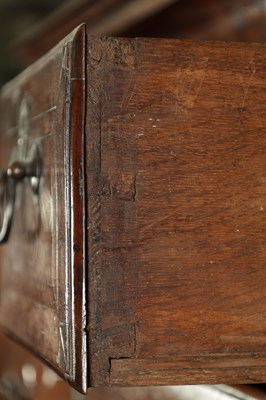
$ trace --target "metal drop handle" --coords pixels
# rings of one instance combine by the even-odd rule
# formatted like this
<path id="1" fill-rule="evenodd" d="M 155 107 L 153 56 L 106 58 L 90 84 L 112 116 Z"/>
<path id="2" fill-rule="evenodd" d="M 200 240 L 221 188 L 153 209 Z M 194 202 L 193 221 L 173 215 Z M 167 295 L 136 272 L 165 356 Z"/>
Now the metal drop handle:
<path id="1" fill-rule="evenodd" d="M 23 161 L 19 160 L 16 160 L 11 163 L 6 170 L 0 170 L 0 219 L 1 223 L 0 232 L 0 243 L 5 243 L 8 239 L 12 224 L 16 194 L 16 187 L 19 182 L 23 182 L 27 179 L 29 180 L 32 191 L 36 194 L 38 193 L 41 173 L 41 165 L 39 151 L 36 143 L 31 149 L 29 158 Z"/>
<path id="2" fill-rule="evenodd" d="M 0 244 L 7 242 L 12 225 L 16 195 L 17 184 L 20 183 L 29 182 L 31 188 L 33 193 L 37 194 L 39 190 L 40 179 L 41 175 L 41 161 L 39 149 L 36 142 L 30 146 L 30 122 L 29 102 L 27 98 L 24 98 L 21 104 L 19 122 L 19 133 L 17 145 L 12 154 L 9 166 L 5 169 L 0 170 Z"/>
<path id="3" fill-rule="evenodd" d="M 14 181 L 8 177 L 7 172 L 2 170 L 0 173 L 0 219 L 1 223 L 0 234 L 0 243 L 3 243 L 7 241 L 11 227 L 12 223 L 12 219 L 14 207 L 15 195 L 15 190 L 16 190 Z"/>

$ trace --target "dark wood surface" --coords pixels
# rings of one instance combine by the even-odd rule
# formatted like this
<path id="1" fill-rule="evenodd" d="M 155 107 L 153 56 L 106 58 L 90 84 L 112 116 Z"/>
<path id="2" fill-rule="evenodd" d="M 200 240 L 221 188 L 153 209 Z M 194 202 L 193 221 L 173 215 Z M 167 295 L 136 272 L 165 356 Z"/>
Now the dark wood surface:
<path id="1" fill-rule="evenodd" d="M 57 48 L 3 89 L 1 97 L 0 167 L 6 167 L 17 138 L 18 108 L 25 93 L 32 98 L 32 138 L 40 144 L 43 162 L 40 197 L 33 202 L 27 186 L 19 188 L 14 223 L 9 243 L 1 248 L 0 258 L 2 274 L 1 289 L 2 324 L 8 332 L 39 354 L 77 388 L 84 391 L 88 386 L 137 386 L 194 384 L 257 383 L 266 381 L 265 322 L 265 190 L 265 96 L 266 45 L 147 39 L 121 39 L 88 37 L 86 49 L 86 74 L 84 74 L 85 39 L 82 27 L 63 41 Z M 85 162 L 86 197 L 83 191 Z M 82 147 L 85 121 L 85 149 Z M 88 361 L 86 353 L 86 334 L 88 338 Z M 87 360 L 89 366 L 88 383 L 86 365 Z M 84 299 L 87 285 L 87 305 Z M 89 272 L 85 277 L 85 263 Z"/>
<path id="2" fill-rule="evenodd" d="M 87 375 L 86 336 L 84 331 L 86 326 L 85 291 L 85 232 L 83 151 L 85 78 L 84 74 L 85 32 L 83 27 L 77 29 L 45 57 L 32 66 L 2 90 L 1 101 L 0 168 L 7 168 L 11 154 L 18 142 L 18 115 L 21 102 L 26 95 L 31 104 L 31 142 L 35 141 L 39 145 L 42 163 L 42 174 L 39 195 L 33 195 L 26 180 L 23 185 L 18 183 L 15 210 L 10 238 L 0 249 L 1 279 L 1 324 L 5 331 L 38 354 L 76 388 L 85 391 L 87 386 Z"/>
<path id="3" fill-rule="evenodd" d="M 88 90 L 86 124 L 86 146 L 89 243 L 89 297 L 89 356 L 91 385 L 140 385 L 266 382 L 265 333 L 266 329 L 265 280 L 265 222 L 266 198 L 265 183 L 266 49 L 266 45 L 223 43 L 197 43 L 173 40 L 119 39 L 89 39 L 87 53 Z"/>

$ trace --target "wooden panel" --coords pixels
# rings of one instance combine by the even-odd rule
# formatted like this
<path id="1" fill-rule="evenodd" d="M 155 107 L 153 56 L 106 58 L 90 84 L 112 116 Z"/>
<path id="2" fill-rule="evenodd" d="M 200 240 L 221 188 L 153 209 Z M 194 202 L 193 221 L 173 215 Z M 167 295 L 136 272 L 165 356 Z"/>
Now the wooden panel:
<path id="1" fill-rule="evenodd" d="M 1 95 L 0 168 L 7 168 L 12 153 L 17 144 L 21 145 L 22 138 L 18 138 L 19 132 L 18 123 L 20 106 L 25 97 L 30 104 L 31 122 L 30 144 L 37 143 L 40 149 L 42 168 L 40 189 L 37 195 L 32 194 L 27 179 L 17 185 L 14 217 L 9 241 L 0 248 L 1 278 L 1 324 L 8 333 L 27 346 L 52 366 L 77 389 L 85 391 L 87 386 L 86 369 L 86 338 L 84 330 L 86 325 L 84 244 L 85 238 L 84 224 L 83 165 L 84 109 L 85 82 L 84 73 L 85 37 L 84 26 L 69 36 L 44 58 L 40 60 L 3 89 Z"/>
<path id="2" fill-rule="evenodd" d="M 266 83 L 265 78 L 266 46 L 253 44 L 197 43 L 170 40 L 91 39 L 88 44 L 88 75 L 89 86 L 87 106 L 87 168 L 89 243 L 89 305 L 90 379 L 92 385 L 140 385 L 245 382 L 262 382 L 266 380 L 266 335 L 265 270 L 266 206 L 265 173 L 266 131 L 265 118 Z"/>

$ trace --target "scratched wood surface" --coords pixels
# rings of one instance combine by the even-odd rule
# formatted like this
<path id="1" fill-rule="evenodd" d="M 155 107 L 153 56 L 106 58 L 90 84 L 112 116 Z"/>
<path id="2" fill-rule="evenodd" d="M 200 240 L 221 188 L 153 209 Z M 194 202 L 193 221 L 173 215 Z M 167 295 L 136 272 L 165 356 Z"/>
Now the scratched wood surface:
<path id="1" fill-rule="evenodd" d="M 84 250 L 83 169 L 84 77 L 84 57 L 85 35 L 84 27 L 78 29 L 43 58 L 24 72 L 1 91 L 1 99 L 0 168 L 7 168 L 12 153 L 18 142 L 18 131 L 19 109 L 22 101 L 26 96 L 31 106 L 31 124 L 30 143 L 38 142 L 42 163 L 42 174 L 39 195 L 33 195 L 26 180 L 23 184 L 18 184 L 13 225 L 8 243 L 0 247 L 1 281 L 1 324 L 5 331 L 39 355 L 52 366 L 67 380 L 78 389 L 85 391 L 87 383 L 86 372 L 85 304 Z"/>
<path id="2" fill-rule="evenodd" d="M 265 296 L 266 218 L 265 154 L 266 150 L 266 44 L 198 43 L 174 40 L 89 38 L 87 53 L 88 92 L 86 130 L 89 254 L 89 340 L 90 384 L 94 386 L 105 385 L 172 385 L 177 384 L 266 382 L 266 300 Z"/>

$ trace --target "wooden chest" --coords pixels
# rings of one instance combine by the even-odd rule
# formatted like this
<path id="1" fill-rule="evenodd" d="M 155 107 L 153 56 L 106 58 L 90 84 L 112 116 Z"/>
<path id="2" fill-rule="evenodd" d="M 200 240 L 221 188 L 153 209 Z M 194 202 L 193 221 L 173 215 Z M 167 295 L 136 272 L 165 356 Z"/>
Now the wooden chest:
<path id="1" fill-rule="evenodd" d="M 264 297 L 266 277 L 266 191 L 265 186 L 266 154 L 266 44 L 204 43 L 174 40 L 98 38 L 86 35 L 85 28 L 81 26 L 54 49 L 4 88 L 1 95 L 0 145 L 2 238 L 5 242 L 0 249 L 1 277 L 1 324 L 6 331 L 45 360 L 76 388 L 84 392 L 88 386 L 124 386 L 266 382 L 266 301 Z"/>

